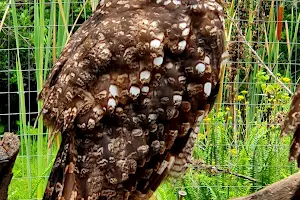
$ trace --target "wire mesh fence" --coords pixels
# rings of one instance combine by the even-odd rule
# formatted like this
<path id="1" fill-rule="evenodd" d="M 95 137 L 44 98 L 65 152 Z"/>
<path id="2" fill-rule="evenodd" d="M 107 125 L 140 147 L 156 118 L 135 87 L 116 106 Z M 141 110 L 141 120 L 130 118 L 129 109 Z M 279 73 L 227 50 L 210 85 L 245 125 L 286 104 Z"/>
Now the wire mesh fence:
<path id="1" fill-rule="evenodd" d="M 290 103 L 291 95 L 298 83 L 300 71 L 300 41 L 299 32 L 300 18 L 299 1 L 245 0 L 229 0 L 225 2 L 226 20 L 226 42 L 230 57 L 230 61 L 222 67 L 221 79 L 222 87 L 213 111 L 208 116 L 201 125 L 200 130 L 194 152 L 194 162 L 185 176 L 179 181 L 175 182 L 171 180 L 164 183 L 155 194 L 157 199 L 177 199 L 177 190 L 185 190 L 188 194 L 185 199 L 225 199 L 248 194 L 289 175 L 297 171 L 296 164 L 288 162 L 288 156 L 290 137 L 280 138 L 280 127 Z M 51 1 L 43 0 L 10 0 L 0 1 L 0 134 L 6 131 L 18 133 L 21 140 L 21 148 L 14 169 L 14 178 L 10 186 L 9 199 L 41 199 L 60 141 L 57 137 L 51 148 L 47 148 L 49 131 L 45 129 L 41 119 L 34 128 L 34 122 L 41 107 L 41 103 L 37 103 L 37 96 L 49 71 L 71 35 L 91 14 L 98 2 L 91 0 L 84 1 L 60 0 Z M 282 15 L 283 21 L 278 20 Z"/>

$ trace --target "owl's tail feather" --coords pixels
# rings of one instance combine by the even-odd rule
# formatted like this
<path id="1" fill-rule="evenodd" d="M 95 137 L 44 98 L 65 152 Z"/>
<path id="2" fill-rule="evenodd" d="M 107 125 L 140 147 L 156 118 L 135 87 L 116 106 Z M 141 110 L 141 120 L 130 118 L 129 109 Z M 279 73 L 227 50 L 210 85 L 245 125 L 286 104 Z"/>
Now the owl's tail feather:
<path id="1" fill-rule="evenodd" d="M 300 106 L 300 84 L 299 84 L 294 95 L 290 108 L 289 112 L 287 115 L 282 128 L 281 132 L 281 136 L 290 135 L 288 134 L 294 133 L 293 139 L 291 144 L 290 151 L 289 160 L 292 161 L 297 160 L 299 169 L 300 167 L 300 109 L 299 104 Z"/>
<path id="2" fill-rule="evenodd" d="M 70 199 L 73 191 L 75 191 L 75 176 L 74 172 L 75 164 L 75 154 L 76 154 L 74 142 L 74 136 L 71 134 L 62 134 L 63 136 L 61 145 L 52 168 L 51 174 L 50 174 L 47 185 L 44 195 L 43 200 L 69 199 Z"/>
<path id="3" fill-rule="evenodd" d="M 289 160 L 292 161 L 297 160 L 298 166 L 300 169 L 300 155 L 299 157 L 300 153 L 300 127 L 298 124 L 298 127 L 295 132 L 293 138 L 291 145 L 290 150 Z"/>

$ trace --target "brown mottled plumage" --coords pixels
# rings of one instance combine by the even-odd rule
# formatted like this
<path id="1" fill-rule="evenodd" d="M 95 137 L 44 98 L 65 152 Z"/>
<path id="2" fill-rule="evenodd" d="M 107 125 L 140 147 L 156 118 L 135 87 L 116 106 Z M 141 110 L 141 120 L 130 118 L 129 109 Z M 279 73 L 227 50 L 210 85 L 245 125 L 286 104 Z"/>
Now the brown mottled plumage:
<path id="1" fill-rule="evenodd" d="M 300 84 L 299 84 L 294 95 L 288 115 L 286 117 L 282 128 L 281 135 L 287 135 L 291 133 L 295 133 L 294 134 L 290 149 L 290 153 L 289 157 L 290 161 L 291 161 L 297 160 L 298 164 L 298 167 L 300 167 L 300 125 L 300 105 Z"/>
<path id="2" fill-rule="evenodd" d="M 101 0 L 95 12 L 74 34 L 54 66 L 40 95 L 40 99 L 44 100 L 43 115 L 47 124 L 62 134 L 62 143 L 53 167 L 45 193 L 44 199 L 99 199 L 103 200 L 148 199 L 167 175 L 176 176 L 184 173 L 191 158 L 192 149 L 199 130 L 198 125 L 211 109 L 219 89 L 219 77 L 221 58 L 224 48 L 224 19 L 222 6 L 215 0 Z"/>

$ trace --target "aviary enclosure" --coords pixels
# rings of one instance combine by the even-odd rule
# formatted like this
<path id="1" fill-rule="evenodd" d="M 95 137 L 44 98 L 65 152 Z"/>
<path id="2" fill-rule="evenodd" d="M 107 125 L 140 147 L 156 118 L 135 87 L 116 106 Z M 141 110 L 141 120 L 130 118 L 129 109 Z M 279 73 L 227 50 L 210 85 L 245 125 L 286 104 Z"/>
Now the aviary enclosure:
<path id="1" fill-rule="evenodd" d="M 187 200 L 205 199 L 227 199 L 252 193 L 270 184 L 286 177 L 298 171 L 296 164 L 288 162 L 288 154 L 291 137 L 280 137 L 280 128 L 291 101 L 291 95 L 294 91 L 300 76 L 300 39 L 299 35 L 300 15 L 300 1 L 294 0 L 277 1 L 271 0 L 234 0 L 225 2 L 226 24 L 226 46 L 230 56 L 229 62 L 224 66 L 221 74 L 222 86 L 214 109 L 201 124 L 194 152 L 194 160 L 186 175 L 178 181 L 168 181 L 161 185 L 152 198 L 160 200 L 173 200 L 178 199 L 178 191 L 184 191 L 188 194 L 183 198 Z M 42 199 L 47 180 L 60 143 L 60 137 L 55 138 L 54 144 L 48 148 L 48 132 L 40 119 L 34 128 L 34 123 L 42 104 L 37 102 L 37 94 L 41 89 L 49 71 L 71 35 L 91 14 L 97 4 L 97 0 L 56 0 L 52 1 L 44 0 L 1 0 L 0 5 L 0 132 L 15 132 L 20 136 L 21 148 L 13 169 L 14 177 L 10 185 L 8 199 Z"/>

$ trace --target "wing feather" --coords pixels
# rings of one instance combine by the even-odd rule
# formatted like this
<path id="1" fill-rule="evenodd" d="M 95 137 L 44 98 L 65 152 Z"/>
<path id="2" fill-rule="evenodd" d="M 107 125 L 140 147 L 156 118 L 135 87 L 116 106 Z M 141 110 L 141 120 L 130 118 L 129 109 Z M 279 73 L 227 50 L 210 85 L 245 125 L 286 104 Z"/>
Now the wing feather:
<path id="1" fill-rule="evenodd" d="M 297 160 L 299 168 L 300 166 L 299 156 L 300 154 L 300 107 L 300 85 L 297 86 L 299 87 L 297 87 L 291 103 L 290 109 L 285 119 L 284 124 L 281 131 L 281 135 L 288 135 L 292 133 L 294 134 L 290 149 L 290 153 L 289 157 L 290 161 Z"/>
<path id="2" fill-rule="evenodd" d="M 52 200 L 57 199 L 63 197 L 66 199 L 70 199 L 71 193 L 75 190 L 74 175 L 74 168 L 75 164 L 74 153 L 74 138 L 72 134 L 68 135 L 63 135 L 62 143 L 58 152 L 55 160 L 50 174 L 49 179 L 44 195 L 43 200 Z"/>

